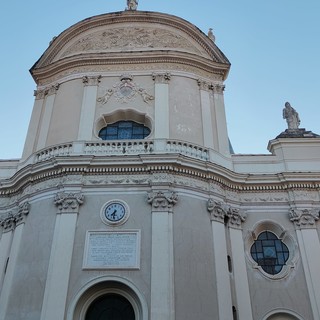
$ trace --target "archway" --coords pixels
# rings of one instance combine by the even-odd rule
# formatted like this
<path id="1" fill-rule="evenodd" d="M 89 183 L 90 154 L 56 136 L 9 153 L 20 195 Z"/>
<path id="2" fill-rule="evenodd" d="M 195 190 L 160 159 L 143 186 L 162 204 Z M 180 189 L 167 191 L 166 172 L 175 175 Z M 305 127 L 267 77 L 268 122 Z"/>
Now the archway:
<path id="1" fill-rule="evenodd" d="M 126 279 L 114 276 L 108 276 L 106 277 L 100 277 L 93 280 L 83 287 L 74 298 L 68 309 L 67 320 L 103 320 L 107 319 L 114 320 L 148 320 L 148 307 L 145 298 L 136 287 L 135 285 Z"/>
<path id="2" fill-rule="evenodd" d="M 86 313 L 85 320 L 104 320 L 106 319 L 111 320 L 134 320 L 136 319 L 134 310 L 130 302 L 123 296 L 118 294 L 109 293 L 99 297 L 92 302 L 88 309 Z"/>

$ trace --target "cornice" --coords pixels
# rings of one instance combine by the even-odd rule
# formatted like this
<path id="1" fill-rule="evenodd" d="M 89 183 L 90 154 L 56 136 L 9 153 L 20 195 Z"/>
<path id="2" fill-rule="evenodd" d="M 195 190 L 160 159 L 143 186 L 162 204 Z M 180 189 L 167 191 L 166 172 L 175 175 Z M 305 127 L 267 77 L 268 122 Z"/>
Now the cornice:
<path id="1" fill-rule="evenodd" d="M 18 194 L 27 186 L 34 183 L 70 175 L 81 175 L 85 176 L 104 175 L 133 175 L 142 174 L 165 173 L 197 179 L 203 181 L 220 185 L 223 189 L 240 193 L 245 192 L 254 192 L 258 193 L 287 191 L 292 190 L 320 190 L 320 174 L 292 173 L 284 175 L 268 174 L 255 175 L 239 174 L 216 164 L 176 154 L 166 155 L 138 155 L 110 157 L 104 156 L 63 156 L 49 159 L 45 161 L 24 167 L 14 175 L 11 179 L 3 180 L 0 190 L 0 197 L 6 197 Z"/>
<path id="2" fill-rule="evenodd" d="M 102 54 L 104 53 L 94 53 L 82 54 L 75 56 L 63 58 L 47 66 L 33 70 L 33 76 L 36 82 L 40 85 L 44 85 L 51 82 L 56 82 L 60 79 L 73 73 L 87 73 L 86 67 L 90 67 L 90 72 L 114 71 L 127 66 L 133 69 L 140 69 L 152 71 L 156 69 L 180 70 L 177 66 L 183 66 L 186 68 L 194 68 L 194 73 L 198 70 L 207 75 L 215 75 L 222 80 L 226 78 L 229 67 L 209 60 L 194 54 L 183 52 L 167 50 L 165 53 L 163 51 L 141 52 L 129 52 Z"/>

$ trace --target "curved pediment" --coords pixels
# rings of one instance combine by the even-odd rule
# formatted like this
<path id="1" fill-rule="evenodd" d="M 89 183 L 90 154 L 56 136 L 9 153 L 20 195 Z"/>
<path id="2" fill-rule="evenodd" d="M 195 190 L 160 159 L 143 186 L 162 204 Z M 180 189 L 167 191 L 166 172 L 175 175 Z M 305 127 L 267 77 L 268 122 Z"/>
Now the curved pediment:
<path id="1" fill-rule="evenodd" d="M 129 59 L 130 54 L 134 54 L 135 62 L 139 64 L 139 56 L 142 64 L 146 64 L 146 58 L 157 56 L 157 61 L 161 61 L 161 55 L 164 60 L 168 57 L 172 59 L 176 54 L 185 55 L 189 62 L 193 59 L 197 61 L 201 60 L 201 64 L 214 64 L 214 68 L 222 67 L 223 71 L 219 72 L 226 75 L 230 64 L 226 57 L 208 37 L 192 24 L 180 18 L 162 13 L 135 11 L 126 11 L 96 16 L 82 21 L 70 27 L 53 40 L 48 48 L 42 56 L 30 70 L 36 81 L 43 79 L 49 70 L 56 72 L 69 69 L 76 64 L 77 68 L 81 65 L 88 67 L 90 59 L 94 63 L 100 63 L 108 64 L 111 57 L 113 65 L 116 59 Z"/>
<path id="2" fill-rule="evenodd" d="M 186 38 L 176 32 L 159 28 L 145 26 L 135 27 L 121 26 L 123 27 L 115 27 L 104 29 L 80 36 L 77 39 L 61 50 L 60 54 L 56 56 L 54 60 L 56 60 L 74 55 L 85 53 L 119 52 L 128 51 L 142 51 L 165 50 L 175 50 L 199 54 L 206 55 L 205 50 L 191 42 Z"/>

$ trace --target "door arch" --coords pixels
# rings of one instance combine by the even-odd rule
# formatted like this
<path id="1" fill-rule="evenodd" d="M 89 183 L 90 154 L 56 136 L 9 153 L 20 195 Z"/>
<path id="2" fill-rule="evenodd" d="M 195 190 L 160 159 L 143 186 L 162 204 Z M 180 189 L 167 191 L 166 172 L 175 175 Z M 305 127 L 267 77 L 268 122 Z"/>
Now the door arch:
<path id="1" fill-rule="evenodd" d="M 130 302 L 123 296 L 119 294 L 111 293 L 107 293 L 95 299 L 91 304 L 86 312 L 85 320 L 106 320 L 104 319 L 113 320 L 134 320 L 136 319 L 134 310 Z"/>
<path id="2" fill-rule="evenodd" d="M 105 315 L 109 313 L 111 316 L 111 320 L 122 320 L 122 318 L 126 320 L 148 320 L 148 307 L 144 297 L 134 285 L 134 284 L 127 280 L 116 276 L 104 276 L 93 280 L 81 289 L 72 300 L 69 306 L 66 320 L 98 320 L 105 319 L 105 317 L 99 318 L 100 313 Z M 114 303 L 116 303 L 119 309 L 118 311 L 114 308 L 107 308 Z M 117 312 L 122 309 L 125 312 Z"/>

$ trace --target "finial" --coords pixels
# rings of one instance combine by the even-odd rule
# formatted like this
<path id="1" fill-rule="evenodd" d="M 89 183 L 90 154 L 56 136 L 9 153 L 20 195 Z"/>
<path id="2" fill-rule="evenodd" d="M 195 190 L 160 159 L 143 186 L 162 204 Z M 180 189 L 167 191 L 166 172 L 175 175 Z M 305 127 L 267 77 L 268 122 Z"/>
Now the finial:
<path id="1" fill-rule="evenodd" d="M 211 39 L 214 43 L 215 41 L 215 37 L 213 33 L 213 29 L 211 28 L 209 28 L 208 35 L 209 39 Z"/>
<path id="2" fill-rule="evenodd" d="M 138 4 L 138 0 L 127 0 L 127 6 L 126 10 L 130 11 L 134 11 L 137 10 Z"/>

